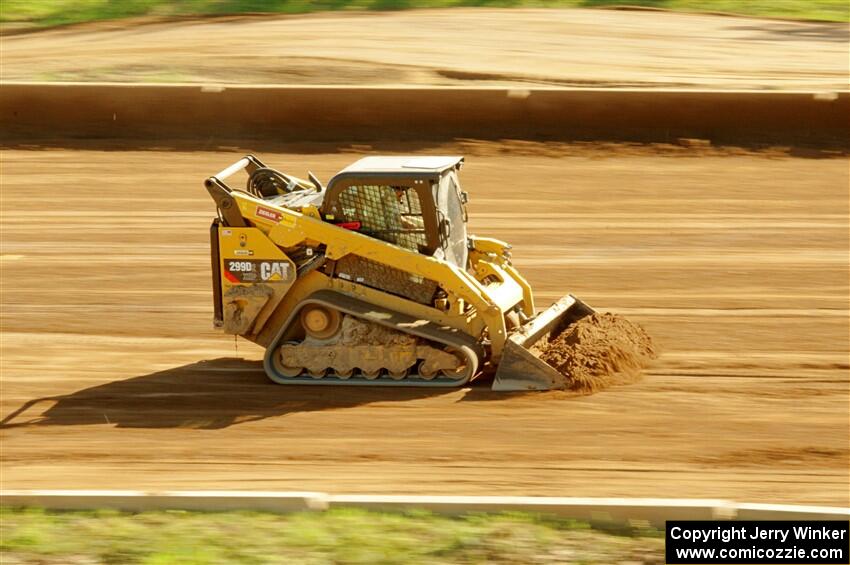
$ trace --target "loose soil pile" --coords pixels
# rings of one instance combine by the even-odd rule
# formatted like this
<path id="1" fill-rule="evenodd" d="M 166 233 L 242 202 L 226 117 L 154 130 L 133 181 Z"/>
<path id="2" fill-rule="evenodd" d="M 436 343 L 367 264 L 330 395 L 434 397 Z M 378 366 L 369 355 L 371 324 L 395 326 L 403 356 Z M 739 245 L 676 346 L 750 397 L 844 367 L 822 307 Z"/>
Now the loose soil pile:
<path id="1" fill-rule="evenodd" d="M 651 338 L 643 328 L 623 317 L 609 313 L 595 313 L 572 324 L 564 331 L 540 347 L 540 358 L 568 377 L 568 388 L 575 391 L 591 392 L 615 384 L 625 384 L 639 379 L 641 370 L 657 355 Z"/>

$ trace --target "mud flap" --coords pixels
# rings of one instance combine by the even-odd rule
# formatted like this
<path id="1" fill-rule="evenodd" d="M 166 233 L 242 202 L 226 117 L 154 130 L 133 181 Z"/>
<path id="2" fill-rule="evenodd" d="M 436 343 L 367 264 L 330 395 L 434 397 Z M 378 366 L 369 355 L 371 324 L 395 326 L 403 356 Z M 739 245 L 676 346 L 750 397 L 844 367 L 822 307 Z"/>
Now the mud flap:
<path id="1" fill-rule="evenodd" d="M 545 311 L 541 312 L 509 336 L 501 357 L 492 387 L 493 391 L 518 391 L 563 389 L 567 387 L 566 379 L 560 372 L 540 359 L 536 350 L 536 345 L 565 330 L 570 324 L 593 313 L 594 310 L 572 295 L 567 295 L 556 302 Z"/>

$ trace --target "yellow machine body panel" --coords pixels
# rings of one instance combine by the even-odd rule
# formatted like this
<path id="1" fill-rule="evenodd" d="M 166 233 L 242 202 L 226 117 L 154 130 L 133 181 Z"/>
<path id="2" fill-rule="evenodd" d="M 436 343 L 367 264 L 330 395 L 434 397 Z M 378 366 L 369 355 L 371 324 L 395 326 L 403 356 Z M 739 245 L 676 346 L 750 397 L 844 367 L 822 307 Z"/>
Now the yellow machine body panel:
<path id="1" fill-rule="evenodd" d="M 519 304 L 526 315 L 533 315 L 534 307 L 530 285 L 508 262 L 505 256 L 494 251 L 511 248 L 508 244 L 487 238 L 474 238 L 474 243 L 485 247 L 474 254 L 476 276 L 451 264 L 323 221 L 313 216 L 260 201 L 248 194 L 236 192 L 232 195 L 242 216 L 252 222 L 258 231 L 267 235 L 269 241 L 283 249 L 303 247 L 312 248 L 324 245 L 326 258 L 333 260 L 352 254 L 437 282 L 448 294 L 446 310 L 422 309 L 419 304 L 345 280 L 334 279 L 328 282 L 328 287 L 340 289 L 387 303 L 394 303 L 400 311 L 414 315 L 427 315 L 429 319 L 454 327 L 477 337 L 487 327 L 493 357 L 497 359 L 506 340 L 505 313 Z M 459 305 L 464 302 L 476 308 L 473 316 L 464 314 Z"/>
<path id="2" fill-rule="evenodd" d="M 296 247 L 322 241 L 326 246 L 325 254 L 328 259 L 339 259 L 347 255 L 354 255 L 438 282 L 448 295 L 448 310 L 461 311 L 453 307 L 462 301 L 474 307 L 475 311 L 489 331 L 493 356 L 498 358 L 506 338 L 504 313 L 524 300 L 524 287 L 528 286 L 524 280 L 515 278 L 498 263 L 491 263 L 483 267 L 485 275 L 494 274 L 498 281 L 485 285 L 468 272 L 446 262 L 345 229 L 287 209 L 278 209 L 279 219 L 272 225 L 268 237 L 283 248 Z M 249 202 L 243 203 L 247 198 L 238 193 L 235 197 L 241 209 L 256 210 L 257 206 Z M 348 285 L 344 285 L 356 290 L 357 284 Z M 475 330 L 474 326 L 467 327 L 466 331 Z"/>
<path id="3" fill-rule="evenodd" d="M 296 280 L 296 267 L 292 260 L 259 229 L 247 227 L 219 227 L 218 232 L 218 242 L 219 250 L 223 323 L 223 328 L 226 333 L 250 336 L 258 333 Z"/>

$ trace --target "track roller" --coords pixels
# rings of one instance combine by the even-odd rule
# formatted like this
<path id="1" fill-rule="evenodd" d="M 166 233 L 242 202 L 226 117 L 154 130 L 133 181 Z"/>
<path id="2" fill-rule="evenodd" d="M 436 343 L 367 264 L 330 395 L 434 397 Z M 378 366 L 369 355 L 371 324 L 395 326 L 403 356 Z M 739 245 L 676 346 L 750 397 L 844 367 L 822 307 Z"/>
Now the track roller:
<path id="1" fill-rule="evenodd" d="M 420 362 L 419 366 L 418 371 L 419 376 L 425 380 L 430 380 L 434 379 L 437 375 L 439 371 L 437 370 L 428 370 L 428 364 L 424 362 Z"/>

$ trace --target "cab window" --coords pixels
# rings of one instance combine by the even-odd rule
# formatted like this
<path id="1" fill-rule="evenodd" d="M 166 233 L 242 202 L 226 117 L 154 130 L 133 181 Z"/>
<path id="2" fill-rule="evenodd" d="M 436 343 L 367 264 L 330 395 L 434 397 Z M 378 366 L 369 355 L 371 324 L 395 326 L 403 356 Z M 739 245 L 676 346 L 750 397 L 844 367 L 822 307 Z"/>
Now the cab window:
<path id="1" fill-rule="evenodd" d="M 337 220 L 348 222 L 361 222 L 360 232 L 375 238 L 418 252 L 425 252 L 427 248 L 427 239 L 419 194 L 414 188 L 395 185 L 370 185 L 350 185 L 340 192 L 336 203 L 334 203 L 331 210 Z"/>
<path id="2" fill-rule="evenodd" d="M 465 210 L 464 205 L 461 199 L 460 190 L 454 173 L 444 176 L 439 186 L 438 207 L 445 215 L 444 220 L 449 224 L 448 237 L 443 243 L 447 259 L 459 266 L 465 267 L 467 258 L 467 240 Z"/>

